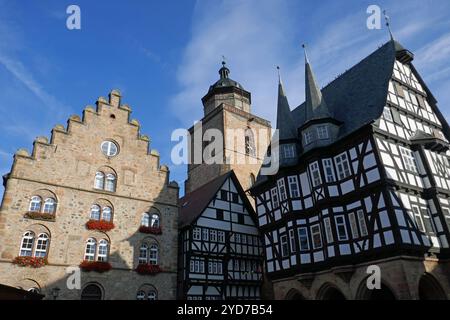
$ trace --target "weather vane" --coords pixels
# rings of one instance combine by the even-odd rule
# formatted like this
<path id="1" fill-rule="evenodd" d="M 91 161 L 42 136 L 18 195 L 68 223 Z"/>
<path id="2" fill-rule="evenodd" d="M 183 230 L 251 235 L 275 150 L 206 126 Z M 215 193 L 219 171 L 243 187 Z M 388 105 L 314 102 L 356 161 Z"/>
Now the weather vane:
<path id="1" fill-rule="evenodd" d="M 222 56 L 222 64 L 225 65 L 226 63 L 226 58 L 223 54 Z"/>

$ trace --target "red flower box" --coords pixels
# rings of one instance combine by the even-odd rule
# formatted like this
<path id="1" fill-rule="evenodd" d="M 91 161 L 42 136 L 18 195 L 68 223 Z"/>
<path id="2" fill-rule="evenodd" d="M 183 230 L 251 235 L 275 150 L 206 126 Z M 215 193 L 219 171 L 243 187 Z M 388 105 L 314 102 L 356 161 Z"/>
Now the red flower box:
<path id="1" fill-rule="evenodd" d="M 23 256 L 19 256 L 14 259 L 12 263 L 22 267 L 24 267 L 28 266 L 34 268 L 38 268 L 43 267 L 43 266 L 48 264 L 47 258 L 37 257 Z"/>
<path id="2" fill-rule="evenodd" d="M 78 266 L 84 271 L 88 271 L 86 272 L 93 271 L 100 272 L 100 273 L 108 271 L 112 268 L 111 264 L 109 262 L 97 261 L 91 261 L 85 260 Z"/>
<path id="3" fill-rule="evenodd" d="M 86 224 L 86 228 L 90 230 L 110 231 L 111 230 L 116 226 L 111 222 L 102 220 L 89 220 Z"/>
<path id="4" fill-rule="evenodd" d="M 149 275 L 156 274 L 162 271 L 162 269 L 158 266 L 160 265 L 144 264 L 139 264 L 136 269 L 136 272 L 143 275 Z"/>
<path id="5" fill-rule="evenodd" d="M 150 234 L 154 234 L 158 235 L 162 234 L 162 230 L 161 227 L 154 227 L 140 226 L 139 228 L 139 232 L 144 233 Z"/>

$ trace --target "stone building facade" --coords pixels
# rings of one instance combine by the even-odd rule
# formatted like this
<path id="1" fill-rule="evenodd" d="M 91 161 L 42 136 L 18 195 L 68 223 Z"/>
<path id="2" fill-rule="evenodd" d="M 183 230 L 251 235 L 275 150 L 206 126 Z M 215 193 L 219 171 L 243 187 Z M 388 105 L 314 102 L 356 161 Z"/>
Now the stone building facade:
<path id="1" fill-rule="evenodd" d="M 115 89 L 109 94 L 109 101 L 101 97 L 96 103 L 96 108 L 87 105 L 81 118 L 75 114 L 70 117 L 66 127 L 58 125 L 53 128 L 50 140 L 45 137 L 38 137 L 34 142 L 31 154 L 22 148 L 15 154 L 11 172 L 4 177 L 5 190 L 0 213 L 0 283 L 42 293 L 49 299 L 59 290 L 58 299 L 172 299 L 176 297 L 178 197 L 178 184 L 169 181 L 168 166 L 160 165 L 158 152 L 150 149 L 150 137 L 141 134 L 139 122 L 130 118 L 131 108 L 125 104 L 121 104 L 121 94 Z M 69 289 L 67 282 L 77 285 L 76 277 L 69 278 L 72 268 L 82 265 L 79 288 Z M 40 263 L 45 261 L 46 265 L 36 268 L 19 264 Z"/>

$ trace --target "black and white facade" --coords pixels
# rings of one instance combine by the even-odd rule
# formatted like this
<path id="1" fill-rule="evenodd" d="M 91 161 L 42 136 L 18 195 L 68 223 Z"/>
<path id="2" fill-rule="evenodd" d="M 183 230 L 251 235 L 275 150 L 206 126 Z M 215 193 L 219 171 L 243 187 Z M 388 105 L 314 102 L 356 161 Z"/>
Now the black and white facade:
<path id="1" fill-rule="evenodd" d="M 190 300 L 215 300 L 240 299 L 251 300 L 260 299 L 262 279 L 263 250 L 256 224 L 255 213 L 232 170 L 188 194 L 179 200 L 180 210 L 179 263 L 179 298 Z"/>
<path id="2" fill-rule="evenodd" d="M 436 258 L 448 257 L 450 233 L 450 176 L 449 127 L 436 105 L 436 101 L 413 65 L 413 54 L 392 39 L 321 90 L 318 87 L 309 62 L 306 57 L 306 101 L 294 110 L 290 110 L 281 82 L 279 88 L 277 126 L 280 138 L 279 152 L 281 164 L 279 172 L 272 176 L 259 176 L 251 192 L 255 198 L 259 229 L 263 238 L 267 272 L 270 279 L 279 280 L 298 275 L 366 261 L 403 255 L 419 257 L 426 255 Z"/>

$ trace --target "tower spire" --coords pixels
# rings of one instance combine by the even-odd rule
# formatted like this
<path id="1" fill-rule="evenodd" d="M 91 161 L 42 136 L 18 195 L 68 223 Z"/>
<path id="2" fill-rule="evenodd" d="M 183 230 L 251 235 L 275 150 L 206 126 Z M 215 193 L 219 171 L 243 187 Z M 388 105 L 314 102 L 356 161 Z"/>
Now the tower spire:
<path id="1" fill-rule="evenodd" d="M 393 42 L 394 38 L 391 28 L 390 23 L 390 18 L 391 17 L 387 16 L 387 12 L 385 9 L 383 12 L 386 23 L 386 25 L 388 29 L 390 36 L 390 37 Z"/>
<path id="2" fill-rule="evenodd" d="M 286 97 L 281 79 L 280 71 L 280 67 L 277 65 L 278 79 L 278 93 L 277 116 L 277 125 L 276 127 L 279 131 L 279 139 L 281 140 L 296 139 L 296 129 L 292 117 L 290 108 L 287 97 Z"/>
<path id="3" fill-rule="evenodd" d="M 305 87 L 306 109 L 306 121 L 316 118 L 329 117 L 330 115 L 328 109 L 324 100 L 320 89 L 318 85 L 307 55 L 306 48 L 305 44 L 303 46 L 305 53 Z"/>

